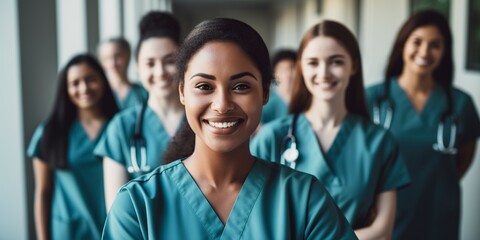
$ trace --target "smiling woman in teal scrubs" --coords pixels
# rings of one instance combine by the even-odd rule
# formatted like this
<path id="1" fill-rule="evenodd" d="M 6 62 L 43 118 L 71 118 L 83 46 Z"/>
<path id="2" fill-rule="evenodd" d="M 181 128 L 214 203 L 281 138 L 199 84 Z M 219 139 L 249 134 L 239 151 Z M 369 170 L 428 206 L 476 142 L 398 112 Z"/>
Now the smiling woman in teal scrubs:
<path id="1" fill-rule="evenodd" d="M 102 165 L 93 154 L 93 149 L 106 124 L 116 112 L 117 108 L 113 95 L 101 66 L 94 57 L 87 55 L 77 55 L 70 60 L 60 73 L 54 107 L 48 119 L 38 127 L 32 138 L 27 154 L 33 158 L 33 166 L 35 183 L 34 208 L 36 235 L 37 239 L 99 239 L 105 218 L 105 204 L 103 196 L 103 172 Z"/>
<path id="2" fill-rule="evenodd" d="M 397 218 L 395 222 L 394 239 L 459 239 L 460 205 L 460 189 L 459 182 L 471 164 L 474 154 L 477 140 L 480 135 L 480 121 L 471 97 L 464 92 L 452 86 L 453 79 L 452 38 L 447 19 L 439 13 L 432 11 L 423 11 L 412 16 L 402 27 L 397 36 L 388 64 L 384 83 L 370 87 L 367 91 L 370 106 L 377 122 L 388 128 L 398 141 L 400 153 L 404 159 L 412 178 L 412 185 L 398 192 Z M 452 116 L 456 116 L 456 124 L 452 125 Z M 387 111 L 387 105 L 391 105 L 391 111 Z"/>
<path id="3" fill-rule="evenodd" d="M 267 101 L 271 75 L 267 48 L 258 33 L 245 23 L 230 19 L 215 19 L 199 23 L 187 37 L 179 52 L 178 68 L 180 80 L 181 101 L 185 107 L 188 122 L 194 134 L 195 144 L 188 157 L 160 167 L 148 174 L 129 182 L 120 190 L 107 218 L 103 234 L 104 239 L 124 238 L 129 239 L 357 239 L 351 228 L 327 192 L 313 176 L 297 172 L 277 164 L 258 160 L 249 153 L 249 137 L 260 121 L 262 106 Z"/>
<path id="4" fill-rule="evenodd" d="M 323 183 L 351 224 L 360 239 L 390 238 L 395 214 L 396 190 L 409 182 L 409 177 L 403 162 L 397 158 L 397 146 L 392 136 L 386 131 L 370 122 L 364 94 L 361 58 L 358 45 L 353 34 L 342 24 L 332 21 L 323 21 L 310 28 L 303 37 L 298 53 L 297 78 L 294 84 L 290 108 L 291 115 L 264 125 L 251 143 L 252 153 L 260 158 L 283 163 L 300 171 L 314 175 Z M 284 152 L 294 152 L 299 155 L 294 163 L 288 162 L 291 156 L 284 155 Z M 292 136 L 288 137 L 290 131 Z"/>
<path id="5" fill-rule="evenodd" d="M 105 183 L 105 197 L 108 210 L 121 186 L 130 180 L 149 172 L 161 164 L 161 160 L 171 138 L 175 133 L 184 118 L 184 109 L 179 100 L 178 82 L 174 77 L 176 73 L 175 58 L 180 40 L 180 26 L 174 16 L 166 12 L 152 11 L 144 16 L 140 23 L 141 36 L 137 48 L 137 69 L 142 83 L 149 93 L 149 98 L 146 104 L 125 110 L 115 116 L 95 150 L 95 154 L 103 158 Z"/>
<path id="6" fill-rule="evenodd" d="M 130 45 L 126 39 L 122 38 L 111 38 L 101 43 L 98 49 L 98 54 L 100 62 L 106 73 L 110 85 L 114 93 L 117 104 L 120 109 L 124 109 L 142 104 L 148 98 L 148 94 L 144 88 L 140 85 L 135 83 L 131 83 L 128 79 L 128 67 L 131 55 L 131 50 Z"/>

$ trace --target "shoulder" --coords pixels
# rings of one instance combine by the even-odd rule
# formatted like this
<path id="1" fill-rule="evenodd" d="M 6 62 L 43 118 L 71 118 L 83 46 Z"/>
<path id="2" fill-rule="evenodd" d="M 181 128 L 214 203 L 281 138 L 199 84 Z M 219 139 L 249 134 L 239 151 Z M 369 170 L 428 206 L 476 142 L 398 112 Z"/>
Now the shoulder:
<path id="1" fill-rule="evenodd" d="M 144 87 L 141 84 L 134 82 L 132 84 L 131 82 L 131 87 L 134 91 L 142 93 L 147 92 Z"/>
<path id="2" fill-rule="evenodd" d="M 385 86 L 385 84 L 382 80 L 382 82 L 371 85 L 365 89 L 366 96 L 369 98 L 375 97 L 379 97 L 379 96 L 383 95 Z"/>
<path id="3" fill-rule="evenodd" d="M 297 171 L 291 168 L 275 162 L 266 161 L 262 159 L 258 159 L 258 164 L 261 165 L 262 171 L 263 172 L 271 171 L 270 178 L 270 182 L 277 183 L 288 188 L 296 189 L 294 191 L 309 191 L 310 187 L 317 184 L 318 180 L 312 175 L 303 172 Z"/>
<path id="4" fill-rule="evenodd" d="M 285 135 L 288 131 L 289 128 L 292 122 L 292 115 L 288 115 L 288 116 L 281 117 L 279 118 L 262 125 L 259 131 L 254 137 L 253 139 L 262 139 L 281 136 Z"/>
<path id="5" fill-rule="evenodd" d="M 373 123 L 372 121 L 364 118 L 360 116 L 354 114 L 350 114 L 354 122 L 354 126 L 359 130 L 365 134 L 365 142 L 367 146 L 376 146 L 377 148 L 381 146 L 392 145 L 397 145 L 393 136 L 389 131 L 378 125 Z"/>
<path id="6" fill-rule="evenodd" d="M 466 92 L 455 87 L 453 87 L 452 90 L 452 96 L 455 102 L 457 102 L 460 104 L 464 105 L 468 104 L 473 103 L 473 100 L 471 96 Z"/>
<path id="7" fill-rule="evenodd" d="M 121 124 L 121 125 L 135 123 L 139 113 L 141 110 L 141 106 L 133 106 L 128 108 L 127 108 L 119 112 L 112 118 L 111 123 L 112 125 L 116 125 Z"/>
<path id="8" fill-rule="evenodd" d="M 289 128 L 291 124 L 293 119 L 293 115 L 289 114 L 291 115 L 284 116 L 267 123 L 262 126 L 261 130 L 264 129 L 266 129 L 266 131 L 270 131 L 275 132 L 281 131 Z"/>
<path id="9" fill-rule="evenodd" d="M 131 193 L 136 192 L 138 193 L 139 191 L 147 194 L 147 196 L 154 196 L 159 194 L 160 187 L 165 180 L 164 180 L 168 173 L 172 171 L 177 171 L 182 163 L 180 159 L 165 165 L 161 165 L 149 173 L 143 175 L 130 181 L 122 187 L 120 191 L 126 191 Z"/>

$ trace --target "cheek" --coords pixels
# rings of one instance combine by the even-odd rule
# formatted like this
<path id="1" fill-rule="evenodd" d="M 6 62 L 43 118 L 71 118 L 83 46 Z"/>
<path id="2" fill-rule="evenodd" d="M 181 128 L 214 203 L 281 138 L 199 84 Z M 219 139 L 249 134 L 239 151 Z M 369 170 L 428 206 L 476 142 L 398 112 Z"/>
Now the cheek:
<path id="1" fill-rule="evenodd" d="M 170 76 L 174 76 L 177 72 L 175 65 L 171 64 L 173 65 L 170 65 L 166 66 L 165 70 L 167 71 Z"/>
<path id="2" fill-rule="evenodd" d="M 149 78 L 152 76 L 152 72 L 150 68 L 146 67 L 139 67 L 138 69 L 138 73 L 141 81 L 146 82 L 148 82 Z"/>

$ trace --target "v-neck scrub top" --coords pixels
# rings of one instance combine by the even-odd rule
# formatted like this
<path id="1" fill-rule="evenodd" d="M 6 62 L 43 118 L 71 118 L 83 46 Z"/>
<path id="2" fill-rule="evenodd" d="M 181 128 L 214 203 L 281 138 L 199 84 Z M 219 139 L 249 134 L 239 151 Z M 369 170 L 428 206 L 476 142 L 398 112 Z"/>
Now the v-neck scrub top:
<path id="1" fill-rule="evenodd" d="M 100 239 L 102 229 L 106 215 L 104 194 L 103 173 L 102 163 L 94 156 L 93 151 L 96 141 L 91 140 L 79 122 L 75 121 L 70 130 L 68 148 L 68 169 L 53 169 L 53 193 L 52 198 L 50 227 L 51 239 Z M 37 157 L 43 161 L 40 150 L 40 145 L 43 134 L 44 125 L 40 125 L 36 130 L 31 140 L 26 154 L 30 157 Z"/>
<path id="2" fill-rule="evenodd" d="M 135 83 L 131 83 L 129 91 L 126 97 L 122 100 L 119 99 L 118 96 L 114 94 L 115 99 L 118 107 L 120 109 L 124 109 L 136 106 L 140 106 L 143 102 L 147 101 L 148 97 L 148 92 L 140 85 Z"/>
<path id="3" fill-rule="evenodd" d="M 134 134 L 137 121 L 141 106 L 136 107 L 123 110 L 114 117 L 108 127 L 103 137 L 101 138 L 94 151 L 95 155 L 102 157 L 107 157 L 125 166 L 126 170 L 129 166 L 133 166 L 131 158 L 130 145 L 130 140 Z M 145 141 L 147 162 L 147 166 L 152 170 L 161 165 L 163 155 L 167 148 L 171 138 L 157 114 L 147 105 L 144 111 L 141 133 Z M 140 155 L 140 146 L 138 146 L 137 155 L 137 160 L 139 166 L 141 164 Z M 131 179 L 146 173 L 135 173 L 129 173 Z"/>
<path id="4" fill-rule="evenodd" d="M 304 114 L 299 114 L 296 124 L 294 133 L 299 154 L 296 165 L 296 170 L 311 174 L 319 179 L 329 192 L 354 229 L 365 227 L 370 211 L 374 205 L 376 194 L 400 188 L 409 183 L 410 179 L 403 161 L 398 158 L 397 145 L 392 136 L 387 131 L 355 114 L 349 113 L 341 124 L 340 128 L 330 148 L 326 153 L 322 151 L 314 131 Z M 262 159 L 281 163 L 282 145 L 292 123 L 294 116 L 290 115 L 265 125 L 261 129 L 255 136 L 250 145 L 252 154 Z"/>
<path id="5" fill-rule="evenodd" d="M 390 80 L 390 97 L 394 104 L 393 115 L 390 131 L 398 141 L 400 153 L 405 161 L 412 178 L 412 185 L 398 192 L 397 211 L 393 239 L 459 239 L 460 203 L 460 194 L 459 177 L 457 173 L 457 160 L 456 155 L 445 154 L 434 150 L 432 146 L 437 142 L 437 134 L 440 118 L 447 106 L 447 99 L 444 91 L 438 84 L 434 87 L 422 111 L 417 113 L 403 89 L 399 86 L 397 80 Z M 480 135 L 480 123 L 478 113 L 470 96 L 456 88 L 452 88 L 453 108 L 458 120 L 456 142 L 456 148 L 460 147 L 469 142 L 476 141 Z M 367 88 L 367 95 L 371 110 L 378 98 L 384 94 L 384 83 Z M 446 146 L 449 141 L 451 123 L 446 123 L 445 128 L 445 135 L 444 140 Z M 385 118 L 386 104 L 382 104 L 381 109 L 382 120 Z"/>
<path id="6" fill-rule="evenodd" d="M 322 185 L 312 176 L 291 170 L 283 166 L 265 161 L 256 160 L 245 181 L 239 193 L 225 225 L 221 221 L 181 161 L 178 160 L 167 165 L 161 166 L 151 173 L 129 182 L 119 192 L 108 215 L 103 232 L 103 239 L 263 239 L 357 239 L 352 229 Z"/>

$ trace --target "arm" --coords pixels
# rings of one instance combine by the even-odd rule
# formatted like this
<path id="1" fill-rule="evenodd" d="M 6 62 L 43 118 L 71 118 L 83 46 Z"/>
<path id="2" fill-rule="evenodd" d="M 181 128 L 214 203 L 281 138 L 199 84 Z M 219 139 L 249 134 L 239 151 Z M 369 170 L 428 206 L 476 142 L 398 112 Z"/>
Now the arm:
<path id="1" fill-rule="evenodd" d="M 463 177 L 469 168 L 473 160 L 474 155 L 476 148 L 476 141 L 474 140 L 469 142 L 468 142 L 460 147 L 457 156 L 457 172 L 460 180 Z"/>
<path id="2" fill-rule="evenodd" d="M 354 230 L 359 239 L 391 239 L 392 231 L 393 231 L 395 215 L 396 205 L 396 190 L 392 190 L 390 191 L 384 192 L 377 195 L 375 208 L 377 213 L 375 218 L 370 226 L 363 228 Z"/>
<path id="3" fill-rule="evenodd" d="M 37 239 L 41 240 L 50 239 L 50 224 L 51 208 L 53 188 L 53 174 L 46 163 L 38 158 L 34 158 L 33 161 L 34 178 L 35 182 L 34 199 L 34 219 Z"/>
<path id="4" fill-rule="evenodd" d="M 126 170 L 124 165 L 122 165 L 115 161 L 107 157 L 103 158 L 104 183 L 105 198 L 106 208 L 107 212 L 108 212 L 119 190 L 123 185 L 129 181 L 129 176 Z"/>

